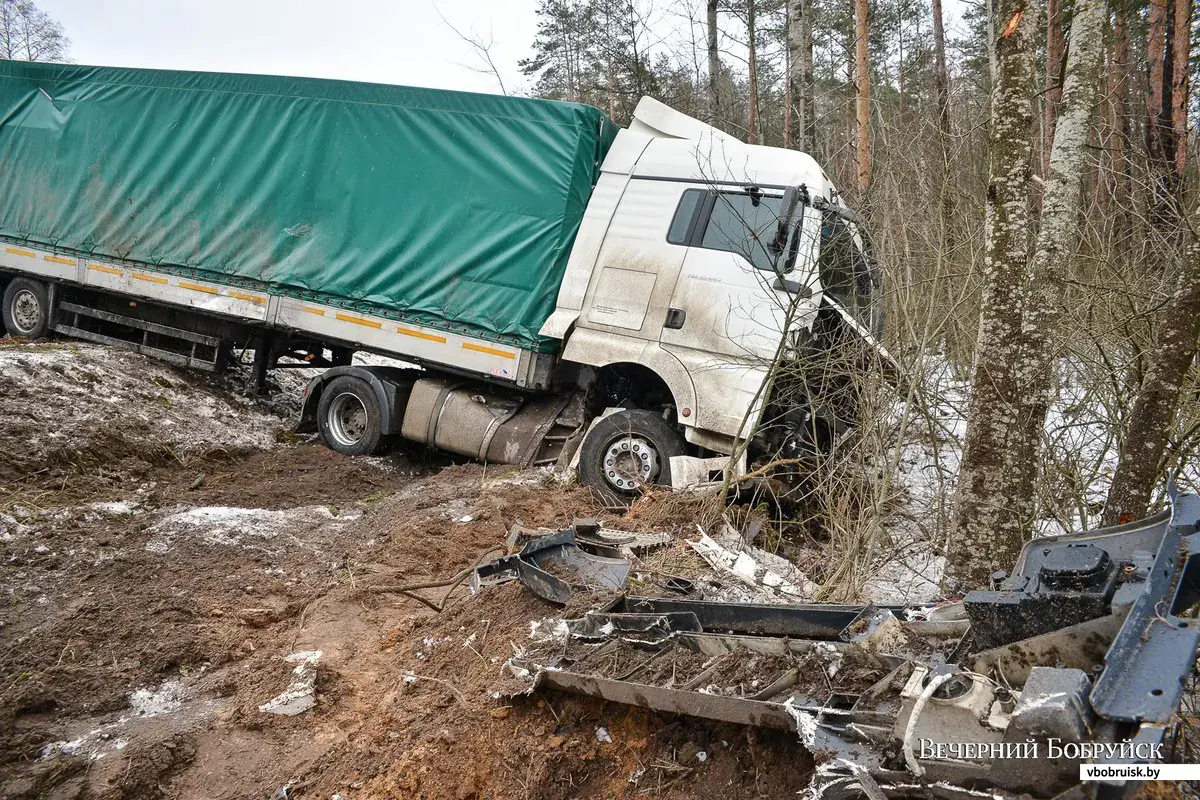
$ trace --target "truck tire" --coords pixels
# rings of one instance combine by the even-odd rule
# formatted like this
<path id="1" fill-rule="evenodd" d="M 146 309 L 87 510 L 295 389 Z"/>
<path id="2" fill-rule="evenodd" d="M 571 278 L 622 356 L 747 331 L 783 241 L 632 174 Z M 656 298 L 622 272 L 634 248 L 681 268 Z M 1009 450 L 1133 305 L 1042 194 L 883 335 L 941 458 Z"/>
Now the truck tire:
<path id="1" fill-rule="evenodd" d="M 44 283 L 23 278 L 15 278 L 8 283 L 3 294 L 2 316 L 4 325 L 10 335 L 30 339 L 40 339 L 48 336 L 50 323 L 50 306 L 48 289 Z"/>
<path id="2" fill-rule="evenodd" d="M 318 406 L 317 419 L 318 427 L 323 443 L 332 450 L 347 455 L 370 455 L 378 451 L 383 443 L 382 428 L 382 415 L 378 399 L 373 389 L 366 381 L 350 376 L 342 376 L 332 381 L 323 390 Z"/>
<path id="3" fill-rule="evenodd" d="M 606 504 L 616 507 L 626 507 L 650 484 L 671 485 L 670 457 L 686 454 L 686 443 L 681 434 L 658 414 L 652 411 L 633 409 L 614 413 L 600 420 L 586 436 L 581 446 L 578 472 L 580 481 L 592 487 Z"/>

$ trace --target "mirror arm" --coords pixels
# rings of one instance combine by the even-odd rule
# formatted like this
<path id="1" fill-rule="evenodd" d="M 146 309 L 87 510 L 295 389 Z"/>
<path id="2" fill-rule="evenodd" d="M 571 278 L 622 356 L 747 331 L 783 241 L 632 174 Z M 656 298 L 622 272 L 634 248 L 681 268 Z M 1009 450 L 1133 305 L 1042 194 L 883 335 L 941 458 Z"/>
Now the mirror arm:
<path id="1" fill-rule="evenodd" d="M 811 287 L 796 280 L 788 279 L 782 276 L 777 276 L 772 285 L 773 290 L 785 291 L 802 299 L 807 299 L 811 298 L 813 293 Z"/>

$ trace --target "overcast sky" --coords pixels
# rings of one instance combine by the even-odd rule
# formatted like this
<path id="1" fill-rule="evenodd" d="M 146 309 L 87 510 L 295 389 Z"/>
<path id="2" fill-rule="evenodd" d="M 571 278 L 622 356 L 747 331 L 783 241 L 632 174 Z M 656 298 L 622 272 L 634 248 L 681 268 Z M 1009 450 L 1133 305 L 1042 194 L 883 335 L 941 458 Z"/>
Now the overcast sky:
<path id="1" fill-rule="evenodd" d="M 356 80 L 488 92 L 499 91 L 495 79 L 462 65 L 478 66 L 469 49 L 439 17 L 438 10 L 458 29 L 494 39 L 492 54 L 510 91 L 527 83 L 515 66 L 527 54 L 536 31 L 535 0 L 438 0 L 347 0 L 35 0 L 41 8 L 62 23 L 72 41 L 71 59 L 80 64 L 279 74 Z"/>
<path id="2" fill-rule="evenodd" d="M 478 71 L 483 64 L 468 44 L 456 35 L 438 13 L 464 33 L 492 43 L 492 57 L 509 93 L 520 93 L 532 83 L 516 68 L 519 60 L 528 56 L 537 29 L 536 0 L 377 0 L 35 0 L 41 8 L 62 23 L 72 41 L 71 56 L 78 64 L 257 73 L 333 78 L 484 92 L 499 92 L 495 76 Z M 687 21 L 663 0 L 651 22 L 657 31 L 688 31 Z M 954 30 L 964 0 L 947 0 L 948 28 Z"/>

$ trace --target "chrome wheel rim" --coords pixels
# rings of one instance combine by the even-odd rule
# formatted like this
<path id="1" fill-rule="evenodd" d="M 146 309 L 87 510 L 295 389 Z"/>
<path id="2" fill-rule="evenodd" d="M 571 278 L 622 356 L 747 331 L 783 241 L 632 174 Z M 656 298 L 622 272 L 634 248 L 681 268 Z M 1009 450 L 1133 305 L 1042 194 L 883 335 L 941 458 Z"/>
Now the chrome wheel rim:
<path id="1" fill-rule="evenodd" d="M 328 425 L 332 438 L 341 446 L 352 447 L 360 443 L 366 434 L 368 419 L 367 411 L 362 401 L 354 394 L 346 392 L 335 397 L 330 405 L 328 416 Z"/>
<path id="2" fill-rule="evenodd" d="M 659 455 L 653 444 L 645 437 L 634 435 L 623 435 L 611 441 L 605 451 L 603 467 L 603 471 L 606 482 L 615 489 L 625 492 L 635 491 L 648 484 L 654 483 L 660 473 Z"/>
<path id="3" fill-rule="evenodd" d="M 33 332 L 39 324 L 42 314 L 40 303 L 34 293 L 27 289 L 21 289 L 15 293 L 12 302 L 11 310 L 13 322 L 18 332 L 27 334 Z"/>

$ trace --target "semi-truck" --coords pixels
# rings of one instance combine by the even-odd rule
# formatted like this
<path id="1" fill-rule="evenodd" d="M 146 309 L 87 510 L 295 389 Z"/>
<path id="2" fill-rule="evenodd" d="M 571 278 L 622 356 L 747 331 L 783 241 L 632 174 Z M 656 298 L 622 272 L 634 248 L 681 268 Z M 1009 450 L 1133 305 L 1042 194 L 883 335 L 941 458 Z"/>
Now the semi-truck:
<path id="1" fill-rule="evenodd" d="M 332 80 L 0 61 L 0 276 L 3 324 L 10 335 L 34 339 L 54 334 L 126 347 L 187 366 L 219 372 L 252 351 L 251 373 L 259 386 L 273 367 L 323 368 L 306 388 L 299 427 L 318 431 L 325 445 L 348 456 L 375 453 L 396 437 L 486 462 L 519 465 L 574 463 L 580 478 L 615 503 L 627 502 L 646 486 L 725 467 L 738 472 L 781 438 L 752 438 L 766 417 L 782 422 L 783 436 L 811 442 L 813 426 L 837 424 L 793 387 L 785 392 L 767 377 L 781 354 L 848 336 L 878 346 L 880 275 L 862 226 L 813 157 L 799 151 L 748 144 L 648 97 L 639 101 L 630 126 L 621 130 L 599 110 L 583 104 Z M 402 364 L 355 363 L 355 353 L 382 354 Z"/>

